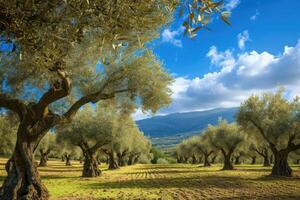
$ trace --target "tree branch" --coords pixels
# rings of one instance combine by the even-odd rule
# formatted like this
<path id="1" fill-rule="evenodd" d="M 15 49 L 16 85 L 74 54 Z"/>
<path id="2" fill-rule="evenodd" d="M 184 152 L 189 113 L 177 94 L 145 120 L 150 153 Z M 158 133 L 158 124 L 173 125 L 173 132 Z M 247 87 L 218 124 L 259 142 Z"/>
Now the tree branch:
<path id="1" fill-rule="evenodd" d="M 38 103 L 37 103 L 35 108 L 36 108 L 37 113 L 42 114 L 43 114 L 45 109 L 52 103 L 56 101 L 69 95 L 71 91 L 71 81 L 67 76 L 65 72 L 61 69 L 55 69 L 54 71 L 57 73 L 61 80 L 61 82 L 57 82 L 54 84 L 52 86 L 41 98 Z"/>
<path id="2" fill-rule="evenodd" d="M 84 105 L 91 102 L 91 103 L 95 103 L 101 100 L 105 100 L 114 98 L 116 94 L 126 92 L 130 90 L 128 89 L 120 89 L 122 90 L 117 90 L 111 93 L 103 93 L 102 94 L 103 90 L 87 95 L 81 98 L 73 104 L 67 112 L 63 115 L 64 119 L 68 119 L 66 120 L 72 119 L 79 109 Z"/>
<path id="3" fill-rule="evenodd" d="M 0 92 L 0 108 L 5 108 L 14 112 L 18 114 L 20 120 L 24 119 L 23 118 L 23 117 L 27 111 L 27 107 L 24 102 L 18 99 L 11 98 L 10 96 L 6 94 L 1 94 Z"/>

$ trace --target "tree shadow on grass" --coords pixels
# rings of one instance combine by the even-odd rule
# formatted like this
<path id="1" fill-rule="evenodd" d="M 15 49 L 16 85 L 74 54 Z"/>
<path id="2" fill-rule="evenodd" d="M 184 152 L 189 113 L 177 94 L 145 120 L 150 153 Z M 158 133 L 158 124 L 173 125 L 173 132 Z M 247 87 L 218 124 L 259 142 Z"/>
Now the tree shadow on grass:
<path id="1" fill-rule="evenodd" d="M 63 173 L 74 172 L 82 172 L 82 169 L 52 169 L 39 167 L 39 169 L 38 167 L 39 172 L 59 172 Z"/>
<path id="2" fill-rule="evenodd" d="M 299 182 L 300 185 L 300 178 L 299 176 L 287 177 L 283 177 L 277 176 L 265 175 L 267 176 L 263 176 L 256 179 L 254 180 L 265 181 L 277 181 L 292 182 Z"/>
<path id="3" fill-rule="evenodd" d="M 249 183 L 244 180 L 240 178 L 223 176 L 208 176 L 206 177 L 196 177 L 182 178 L 184 177 L 176 178 L 166 178 L 160 179 L 162 178 L 145 179 L 125 180 L 112 182 L 98 183 L 92 183 L 82 186 L 91 189 L 111 189 L 132 188 L 142 188 L 153 189 L 176 188 L 190 188 L 188 189 L 194 188 L 198 189 L 213 188 L 220 188 L 227 189 L 238 188 L 249 187 Z"/>

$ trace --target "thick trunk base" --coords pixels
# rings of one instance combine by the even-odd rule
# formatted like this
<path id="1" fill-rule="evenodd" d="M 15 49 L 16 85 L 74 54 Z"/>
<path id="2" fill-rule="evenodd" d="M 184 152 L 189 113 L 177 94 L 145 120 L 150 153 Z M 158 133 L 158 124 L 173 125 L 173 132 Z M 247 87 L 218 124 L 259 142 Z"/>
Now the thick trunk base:
<path id="1" fill-rule="evenodd" d="M 108 169 L 111 170 L 119 169 L 118 163 L 115 161 L 110 161 Z"/>
<path id="2" fill-rule="evenodd" d="M 24 157 L 19 154 L 18 150 L 16 150 L 12 158 L 7 162 L 6 167 L 8 174 L 0 190 L 0 199 L 3 200 L 47 200 L 49 197 L 48 192 L 46 188 L 42 183 L 37 169 L 37 165 L 33 161 L 31 156 L 27 157 L 27 151 Z M 30 151 L 28 155 L 33 155 Z"/>
<path id="3" fill-rule="evenodd" d="M 231 161 L 230 157 L 225 157 L 224 162 L 224 164 L 222 170 L 233 170 L 234 168 Z"/>
<path id="4" fill-rule="evenodd" d="M 94 160 L 85 159 L 82 173 L 82 177 L 96 177 L 101 175 L 101 170 L 98 168 L 98 164 L 97 160 L 93 159 Z"/>
<path id="5" fill-rule="evenodd" d="M 279 154 L 275 155 L 275 162 L 273 167 L 272 170 L 271 176 L 278 176 L 291 177 L 293 174 L 292 170 L 289 165 L 287 160 L 288 154 L 278 153 Z"/>

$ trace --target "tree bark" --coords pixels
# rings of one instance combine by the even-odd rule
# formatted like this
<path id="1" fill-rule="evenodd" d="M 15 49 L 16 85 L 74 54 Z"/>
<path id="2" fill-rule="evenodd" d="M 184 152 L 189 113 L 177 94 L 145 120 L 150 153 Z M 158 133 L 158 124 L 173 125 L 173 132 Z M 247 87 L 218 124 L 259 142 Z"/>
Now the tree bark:
<path id="1" fill-rule="evenodd" d="M 114 154 L 115 153 L 111 152 L 109 154 L 109 165 L 108 169 L 110 170 L 119 169 L 119 167 L 117 161 L 116 162 Z"/>
<path id="2" fill-rule="evenodd" d="M 48 192 L 46 188 L 42 183 L 34 159 L 33 155 L 34 151 L 42 137 L 47 133 L 47 128 L 41 128 L 45 132 L 40 132 L 39 136 L 29 138 L 26 132 L 27 131 L 23 124 L 20 124 L 17 135 L 17 140 L 13 155 L 8 161 L 6 165 L 7 176 L 1 188 L 0 193 L 0 200 L 20 200 L 18 199 L 26 200 L 45 200 L 49 198 Z"/>
<path id="3" fill-rule="evenodd" d="M 292 170 L 289 165 L 288 162 L 288 156 L 289 152 L 284 150 L 280 150 L 282 151 L 273 152 L 275 157 L 275 161 L 274 166 L 273 166 L 271 175 L 274 176 L 282 176 L 291 177 L 293 174 Z"/>
<path id="4" fill-rule="evenodd" d="M 210 167 L 211 165 L 209 161 L 209 154 L 204 154 L 204 167 Z"/>
<path id="5" fill-rule="evenodd" d="M 267 167 L 271 166 L 268 154 L 264 156 L 263 155 L 264 161 L 263 166 L 266 167 Z"/>
<path id="6" fill-rule="evenodd" d="M 227 154 L 224 149 L 221 149 L 223 156 L 224 163 L 223 166 L 222 170 L 233 170 L 234 168 L 232 164 L 231 158 L 232 152 L 233 154 L 233 150 L 234 149 L 230 150 Z"/>
<path id="7" fill-rule="evenodd" d="M 65 154 L 66 167 L 67 166 L 71 166 L 71 155 L 69 154 Z"/>
<path id="8" fill-rule="evenodd" d="M 125 150 L 121 153 L 119 153 L 117 154 L 118 160 L 118 165 L 121 166 L 125 166 L 126 164 L 125 157 L 127 153 L 127 150 Z"/>
<path id="9" fill-rule="evenodd" d="M 101 175 L 101 170 L 99 169 L 98 162 L 96 158 L 95 153 L 91 152 L 88 151 L 84 152 L 84 164 L 83 166 L 82 177 L 96 177 Z"/>
<path id="10" fill-rule="evenodd" d="M 256 164 L 256 156 L 253 156 L 251 157 L 252 161 L 251 159 L 251 164 L 254 165 Z"/>
<path id="11" fill-rule="evenodd" d="M 40 167 L 44 167 L 47 166 L 48 156 L 50 152 L 50 149 L 48 149 L 45 153 L 41 148 L 40 151 L 40 156 L 41 156 L 39 165 Z"/>

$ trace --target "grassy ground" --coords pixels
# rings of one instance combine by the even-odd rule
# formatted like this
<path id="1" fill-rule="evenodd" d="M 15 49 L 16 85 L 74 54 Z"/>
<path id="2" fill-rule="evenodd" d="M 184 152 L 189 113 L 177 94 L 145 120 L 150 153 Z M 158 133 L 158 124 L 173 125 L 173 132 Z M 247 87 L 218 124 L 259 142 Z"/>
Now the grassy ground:
<path id="1" fill-rule="evenodd" d="M 270 168 L 263 168 L 259 166 L 242 165 L 233 171 L 220 171 L 221 166 L 217 165 L 209 168 L 199 167 L 196 165 L 183 164 L 163 165 L 138 165 L 125 167 L 121 169 L 112 171 L 105 170 L 106 166 L 100 166 L 103 170 L 103 176 L 96 178 L 81 178 L 81 165 L 77 162 L 73 162 L 73 166 L 67 168 L 62 161 L 49 161 L 48 166 L 39 168 L 44 183 L 49 190 L 52 200 L 74 200 L 85 199 L 89 200 L 100 199 L 143 199 L 147 200 L 154 199 L 168 200 L 183 199 L 191 200 L 198 199 L 211 199 L 215 200 L 236 199 L 300 199 L 300 166 L 293 166 L 296 177 L 290 178 L 272 178 L 265 176 L 270 173 Z M 4 166 L 5 160 L 0 158 L 0 181 L 2 182 L 5 176 Z"/>

